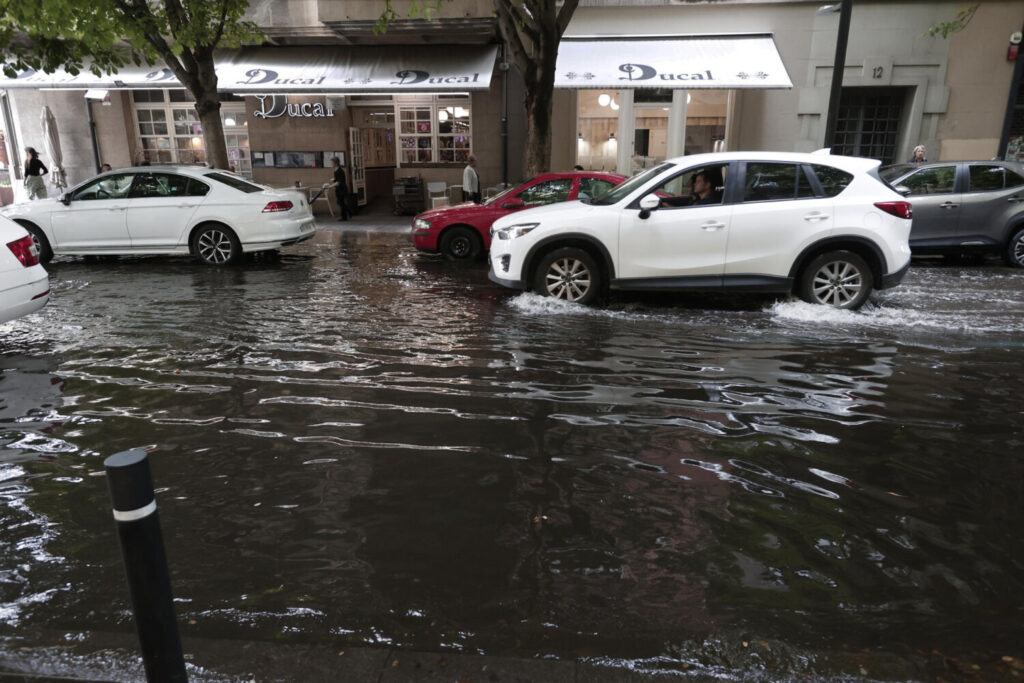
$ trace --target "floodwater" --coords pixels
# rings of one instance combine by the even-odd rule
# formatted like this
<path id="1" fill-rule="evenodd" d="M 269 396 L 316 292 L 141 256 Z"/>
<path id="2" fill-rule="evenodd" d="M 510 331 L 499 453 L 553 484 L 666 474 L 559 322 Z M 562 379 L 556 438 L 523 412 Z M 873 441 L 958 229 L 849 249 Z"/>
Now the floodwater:
<path id="1" fill-rule="evenodd" d="M 82 641 L 94 632 L 135 633 L 102 465 L 104 457 L 132 448 L 148 448 L 183 637 L 585 660 L 629 670 L 775 680 L 817 675 L 874 679 L 1017 680 L 1024 651 L 1024 436 L 1024 273 L 997 264 L 916 264 L 902 287 L 878 295 L 856 314 L 762 298 L 619 296 L 601 309 L 583 309 L 492 286 L 481 264 L 461 268 L 414 252 L 405 234 L 321 232 L 314 241 L 238 268 L 212 269 L 184 259 L 58 260 L 49 266 L 54 297 L 44 312 L 0 327 L 0 669 L 31 670 L 42 661 L 67 675 L 119 677 L 117 664 L 92 661 L 56 665 L 53 641 Z"/>

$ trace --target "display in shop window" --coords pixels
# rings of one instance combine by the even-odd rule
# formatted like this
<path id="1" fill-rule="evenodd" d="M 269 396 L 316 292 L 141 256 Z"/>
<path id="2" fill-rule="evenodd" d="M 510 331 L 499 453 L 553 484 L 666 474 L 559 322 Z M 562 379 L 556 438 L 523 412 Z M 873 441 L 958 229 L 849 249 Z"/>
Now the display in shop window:
<path id="1" fill-rule="evenodd" d="M 1007 149 L 1005 157 L 1007 161 L 1024 161 L 1024 136 L 1011 136 L 1008 141 Z"/>

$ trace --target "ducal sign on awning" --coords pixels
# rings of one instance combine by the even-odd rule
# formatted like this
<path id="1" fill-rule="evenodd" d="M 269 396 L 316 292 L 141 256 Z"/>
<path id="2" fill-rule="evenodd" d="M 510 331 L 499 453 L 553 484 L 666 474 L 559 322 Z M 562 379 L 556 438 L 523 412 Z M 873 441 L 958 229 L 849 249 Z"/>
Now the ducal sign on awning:
<path id="1" fill-rule="evenodd" d="M 461 92 L 489 89 L 498 46 L 475 46 L 332 47 L 257 47 L 218 51 L 215 60 L 219 91 L 238 94 L 293 93 L 344 93 Z M 56 73 L 26 72 L 13 79 L 0 76 L 0 88 L 51 88 L 96 89 L 181 88 L 181 84 L 169 70 L 158 65 L 153 67 L 125 67 L 114 74 L 97 76 L 86 69 L 73 75 L 58 69 Z"/>
<path id="2" fill-rule="evenodd" d="M 685 89 L 792 88 L 792 84 L 772 37 L 766 34 L 715 36 L 649 36 L 625 37 L 591 36 L 582 37 L 566 36 L 561 41 L 557 58 L 555 86 L 559 88 L 616 89 L 657 88 Z"/>

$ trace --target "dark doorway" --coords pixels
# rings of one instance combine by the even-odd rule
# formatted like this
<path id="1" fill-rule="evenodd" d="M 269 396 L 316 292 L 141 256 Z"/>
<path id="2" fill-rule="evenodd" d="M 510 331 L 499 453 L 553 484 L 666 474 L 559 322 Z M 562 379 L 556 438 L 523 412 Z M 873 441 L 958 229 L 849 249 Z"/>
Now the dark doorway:
<path id="1" fill-rule="evenodd" d="M 902 113 L 907 94 L 905 88 L 844 88 L 842 92 L 835 132 L 831 147 L 833 154 L 874 158 L 885 164 L 894 163 Z"/>

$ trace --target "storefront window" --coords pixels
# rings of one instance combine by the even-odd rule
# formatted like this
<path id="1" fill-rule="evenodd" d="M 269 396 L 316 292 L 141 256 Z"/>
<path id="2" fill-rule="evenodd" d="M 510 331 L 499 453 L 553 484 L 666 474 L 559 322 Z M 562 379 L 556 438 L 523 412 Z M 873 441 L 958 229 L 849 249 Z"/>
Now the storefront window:
<path id="1" fill-rule="evenodd" d="M 434 102 L 430 104 L 398 105 L 399 163 L 466 163 L 472 148 L 471 113 L 468 103 L 458 105 Z"/>
<path id="2" fill-rule="evenodd" d="M 229 162 L 233 171 L 247 177 L 252 177 L 252 165 L 250 153 L 245 105 L 241 103 L 224 103 L 221 107 L 221 116 Z"/>
<path id="3" fill-rule="evenodd" d="M 578 94 L 578 119 L 577 162 L 587 170 L 600 171 L 615 171 L 617 162 L 617 148 L 618 114 L 617 91 L 601 90 L 581 90 Z"/>
<path id="4" fill-rule="evenodd" d="M 154 164 L 206 164 L 207 157 L 201 124 L 192 102 L 191 94 L 185 89 L 149 90 L 132 90 L 140 144 L 140 154 L 135 163 L 147 162 Z M 232 96 L 225 96 L 229 101 L 222 104 L 221 115 L 229 161 L 236 172 L 251 176 L 251 164 L 244 104 Z"/>

